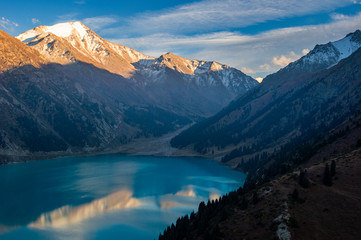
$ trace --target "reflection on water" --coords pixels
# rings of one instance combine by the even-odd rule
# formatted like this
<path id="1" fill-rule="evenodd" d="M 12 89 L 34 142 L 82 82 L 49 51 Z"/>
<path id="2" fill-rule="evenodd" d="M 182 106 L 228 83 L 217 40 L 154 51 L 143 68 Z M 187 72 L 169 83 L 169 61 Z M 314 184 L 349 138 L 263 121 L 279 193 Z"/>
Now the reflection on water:
<path id="1" fill-rule="evenodd" d="M 211 201 L 215 200 L 214 201 L 220 198 L 220 195 L 216 193 L 210 193 L 209 196 L 209 200 Z"/>
<path id="2" fill-rule="evenodd" d="M 193 187 L 194 186 L 190 185 L 187 190 L 182 190 L 177 192 L 175 195 L 180 196 L 182 196 L 195 197 L 196 195 L 193 189 Z"/>
<path id="3" fill-rule="evenodd" d="M 161 200 L 160 207 L 164 209 L 169 209 L 180 205 L 181 204 L 175 201 L 169 200 L 163 200 L 162 202 Z"/>
<path id="4" fill-rule="evenodd" d="M 53 227 L 58 228 L 63 227 L 67 227 L 71 224 L 78 223 L 82 221 L 110 211 L 129 208 L 135 208 L 141 205 L 140 201 L 132 197 L 132 192 L 127 190 L 123 190 L 111 194 L 103 198 L 95 200 L 90 203 L 74 207 L 67 205 L 47 213 L 43 213 L 35 222 L 29 224 L 29 227 L 39 228 L 48 227 Z"/>
<path id="5" fill-rule="evenodd" d="M 21 164 L 0 166 L 0 193 L 7 193 L 1 196 L 0 213 L 0 240 L 25 239 L 29 240 L 62 239 L 103 239 L 156 239 L 160 232 L 179 217 L 196 210 L 201 201 L 213 200 L 230 191 L 235 190 L 244 183 L 245 175 L 234 171 L 213 161 L 195 158 L 166 158 L 114 155 L 87 157 L 75 157 L 40 161 Z"/>

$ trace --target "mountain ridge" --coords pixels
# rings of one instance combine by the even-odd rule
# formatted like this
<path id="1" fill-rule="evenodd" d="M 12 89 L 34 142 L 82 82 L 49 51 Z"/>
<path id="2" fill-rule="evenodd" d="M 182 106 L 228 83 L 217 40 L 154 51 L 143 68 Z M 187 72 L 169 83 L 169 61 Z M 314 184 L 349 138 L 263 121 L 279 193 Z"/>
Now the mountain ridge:
<path id="1" fill-rule="evenodd" d="M 182 77 L 187 81 L 194 81 L 198 84 L 211 86 L 214 82 L 214 78 L 219 79 L 222 84 L 229 90 L 236 94 L 246 91 L 257 84 L 254 79 L 244 74 L 240 71 L 223 64 L 212 61 L 206 61 L 189 59 L 175 55 L 169 52 L 156 58 L 146 55 L 128 47 L 113 43 L 103 39 L 79 21 L 75 22 L 60 23 L 52 26 L 40 26 L 21 34 L 15 37 L 34 48 L 51 59 L 61 64 L 73 62 L 78 59 L 95 65 L 127 78 L 132 78 L 139 81 L 139 77 L 133 75 L 142 75 L 140 78 L 142 79 L 159 74 L 159 68 L 166 67 L 185 75 L 193 75 L 193 77 Z M 67 42 L 71 44 L 73 48 L 62 51 L 62 54 L 52 52 L 47 45 L 57 41 Z M 68 52 L 73 53 L 74 57 L 70 59 L 64 60 L 63 55 Z M 220 70 L 219 77 L 205 77 L 211 72 L 215 72 Z M 233 73 L 241 80 L 234 78 L 230 81 L 224 80 Z M 243 81 L 246 87 L 241 87 Z M 233 87 L 237 87 L 234 92 Z M 58 36 L 55 39 L 53 35 Z M 67 45 L 63 43 L 59 45 Z M 154 73 L 150 73 L 153 69 Z"/>
<path id="2" fill-rule="evenodd" d="M 310 129 L 317 126 L 326 127 L 332 125 L 332 121 L 338 117 L 334 115 L 321 121 L 328 111 L 341 111 L 339 117 L 345 117 L 350 106 L 344 105 L 348 102 L 356 103 L 358 98 L 355 89 L 359 87 L 357 78 L 358 74 L 357 69 L 359 62 L 355 56 L 360 54 L 360 48 L 350 56 L 341 60 L 335 65 L 331 62 L 325 67 L 303 72 L 298 69 L 292 72 L 293 68 L 303 62 L 302 58 L 268 77 L 259 85 L 233 101 L 221 111 L 212 117 L 193 126 L 176 137 L 172 139 L 171 143 L 173 147 L 193 149 L 206 156 L 221 159 L 226 163 L 234 167 L 243 161 L 247 162 L 250 159 L 258 158 L 262 155 L 272 154 L 273 150 L 278 152 L 281 147 L 292 139 L 296 139 L 313 133 Z M 355 33 L 359 35 L 359 30 L 346 38 L 351 38 Z M 347 69 L 342 77 L 341 69 Z M 349 88 L 350 84 L 354 84 L 354 88 Z M 334 77 L 339 76 L 339 83 Z M 311 51 L 305 58 L 313 54 Z M 312 116 L 317 119 L 312 122 Z M 337 108 L 337 103 L 342 105 Z M 315 47 L 316 51 L 321 47 Z M 348 83 L 347 79 L 353 80 Z M 347 91 L 347 95 L 342 91 Z M 318 132 L 314 129 L 314 133 Z"/>

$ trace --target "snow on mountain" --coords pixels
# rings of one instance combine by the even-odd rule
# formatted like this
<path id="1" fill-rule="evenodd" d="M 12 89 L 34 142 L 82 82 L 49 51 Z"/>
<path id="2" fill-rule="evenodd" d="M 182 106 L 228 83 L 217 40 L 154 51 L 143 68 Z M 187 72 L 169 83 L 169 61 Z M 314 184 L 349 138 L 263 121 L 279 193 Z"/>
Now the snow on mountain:
<path id="1" fill-rule="evenodd" d="M 338 41 L 336 41 L 332 43 L 338 51 L 340 53 L 339 58 L 339 60 L 343 59 L 347 57 L 348 57 L 359 48 L 361 47 L 361 31 L 359 30 L 358 30 L 353 33 L 348 34 L 346 37 Z"/>
<path id="2" fill-rule="evenodd" d="M 349 56 L 359 48 L 361 47 L 361 31 L 358 30 L 349 34 L 344 38 L 340 40 L 334 42 L 330 42 L 326 44 L 316 45 L 314 49 L 304 56 L 298 60 L 290 64 L 280 71 L 294 71 L 306 73 L 328 68 L 335 65 L 343 59 Z"/>
<path id="3" fill-rule="evenodd" d="M 61 23 L 51 26 L 40 26 L 19 35 L 17 38 L 32 47 L 37 49 L 41 53 L 49 57 L 54 61 L 63 64 L 77 61 L 77 60 L 93 64 L 98 67 L 102 68 L 114 73 L 127 77 L 132 76 L 132 73 L 136 70 L 133 64 L 142 60 L 154 59 L 154 58 L 127 47 L 112 43 L 102 38 L 80 22 L 69 22 L 65 23 Z M 67 46 L 71 43 L 71 47 Z M 72 57 L 68 57 L 70 53 Z"/>
<path id="4" fill-rule="evenodd" d="M 69 22 L 67 23 L 61 23 L 51 26 L 40 26 L 19 35 L 17 38 L 32 47 L 36 49 L 50 60 L 62 64 L 73 63 L 77 61 L 86 62 L 128 78 L 134 78 L 134 80 L 139 82 L 139 76 L 144 85 L 176 77 L 174 76 L 170 77 L 168 70 L 172 70 L 181 75 L 181 79 L 188 85 L 219 87 L 221 85 L 234 94 L 242 93 L 259 84 L 255 80 L 236 69 L 213 61 L 203 61 L 187 59 L 170 53 L 165 54 L 157 58 L 149 56 L 130 48 L 110 42 L 102 38 L 80 22 Z"/>
<path id="5" fill-rule="evenodd" d="M 213 61 L 209 61 L 193 60 L 184 58 L 171 53 L 167 53 L 154 60 L 154 62 L 144 67 L 140 70 L 140 74 L 146 79 L 153 79 L 153 81 L 167 81 L 167 79 L 162 78 L 159 76 L 166 75 L 167 70 L 173 70 L 179 73 L 180 78 L 188 84 L 194 84 L 200 87 L 223 87 L 235 94 L 242 93 L 250 89 L 258 84 L 255 80 L 236 69 Z"/>

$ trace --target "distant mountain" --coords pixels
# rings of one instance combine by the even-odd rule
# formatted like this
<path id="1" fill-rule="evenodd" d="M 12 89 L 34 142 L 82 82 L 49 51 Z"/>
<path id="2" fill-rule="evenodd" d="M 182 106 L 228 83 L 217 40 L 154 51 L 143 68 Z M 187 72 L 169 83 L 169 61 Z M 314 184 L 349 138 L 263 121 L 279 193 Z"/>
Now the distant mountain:
<path id="1" fill-rule="evenodd" d="M 170 53 L 163 55 L 158 58 L 151 57 L 125 46 L 112 43 L 100 37 L 80 22 L 69 22 L 48 26 L 40 26 L 21 34 L 17 38 L 38 51 L 50 61 L 62 64 L 85 62 L 132 80 L 133 84 L 142 91 L 144 95 L 151 103 L 194 118 L 205 117 L 215 113 L 237 96 L 258 85 L 257 81 L 234 68 L 214 62 L 192 60 L 180 57 Z"/>
<path id="2" fill-rule="evenodd" d="M 354 33 L 350 33 L 344 38 L 334 42 L 330 42 L 326 44 L 317 45 L 307 54 L 296 61 L 291 63 L 287 66 L 276 73 L 271 74 L 264 79 L 264 81 L 272 81 L 269 79 L 276 79 L 280 80 L 281 78 L 286 80 L 288 76 L 292 78 L 296 75 L 300 75 L 310 73 L 324 69 L 330 68 L 335 65 L 343 59 L 349 56 L 359 48 L 361 47 L 361 31 L 357 29 Z"/>
<path id="3" fill-rule="evenodd" d="M 138 70 L 135 74 L 133 78 L 144 89 L 145 93 L 159 105 L 167 108 L 171 103 L 177 108 L 186 109 L 187 115 L 195 117 L 200 116 L 209 116 L 215 113 L 215 109 L 219 110 L 227 104 L 237 96 L 249 90 L 258 85 L 257 81 L 234 68 L 214 62 L 191 60 L 177 56 L 171 53 L 167 53 L 154 60 L 153 62 L 148 62 L 150 65 L 137 66 Z"/>
<path id="4" fill-rule="evenodd" d="M 217 114 L 193 126 L 176 137 L 171 142 L 173 147 L 193 149 L 210 157 L 222 157 L 223 162 L 233 166 L 244 163 L 245 170 L 250 170 L 252 161 L 254 166 L 266 159 L 286 146 L 296 145 L 327 131 L 353 114 L 361 108 L 361 97 L 359 93 L 361 89 L 361 50 L 356 48 L 361 45 L 359 40 L 360 31 L 356 31 L 339 41 L 316 47 L 308 54 L 299 60 L 290 64 L 276 73 L 266 77 L 262 83 L 238 98 Z M 335 59 L 335 51 L 338 55 Z"/>

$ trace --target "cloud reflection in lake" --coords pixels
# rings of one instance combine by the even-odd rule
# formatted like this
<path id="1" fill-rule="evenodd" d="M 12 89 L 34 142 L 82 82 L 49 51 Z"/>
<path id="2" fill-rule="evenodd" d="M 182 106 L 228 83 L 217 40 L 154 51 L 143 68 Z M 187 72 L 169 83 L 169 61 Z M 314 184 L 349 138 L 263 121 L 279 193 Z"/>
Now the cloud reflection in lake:
<path id="1" fill-rule="evenodd" d="M 111 194 L 103 198 L 97 199 L 89 203 L 74 207 L 67 205 L 46 213 L 41 214 L 41 215 L 36 221 L 29 224 L 30 227 L 39 228 L 46 227 L 48 226 L 57 228 L 66 227 L 70 225 L 70 224 L 79 223 L 85 220 L 111 211 L 130 208 L 135 208 L 140 206 L 141 204 L 139 200 L 132 197 L 133 193 L 128 190 L 122 190 Z"/>

